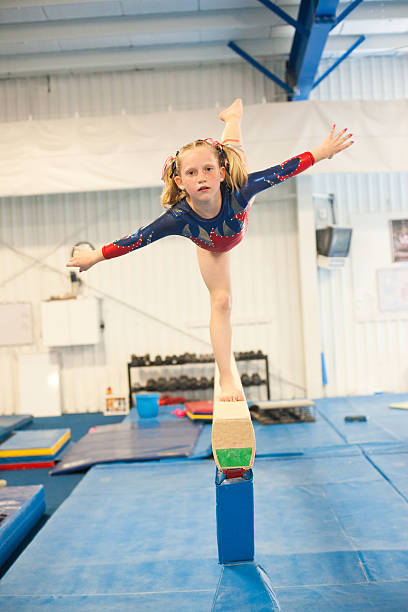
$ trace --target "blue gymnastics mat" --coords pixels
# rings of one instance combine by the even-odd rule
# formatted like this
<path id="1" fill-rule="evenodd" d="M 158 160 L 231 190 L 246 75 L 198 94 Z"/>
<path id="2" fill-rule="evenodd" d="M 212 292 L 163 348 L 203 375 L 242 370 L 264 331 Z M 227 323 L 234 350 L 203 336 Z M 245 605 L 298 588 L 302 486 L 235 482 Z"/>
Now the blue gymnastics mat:
<path id="1" fill-rule="evenodd" d="M 408 502 L 408 444 L 392 445 L 363 445 L 362 447 L 369 459 L 380 472 L 405 498 Z"/>
<path id="2" fill-rule="evenodd" d="M 44 489 L 42 485 L 36 486 L 25 486 L 5 487 L 0 489 L 0 566 L 4 563 L 14 551 L 24 538 L 39 520 L 45 512 L 45 502 Z"/>
<path id="3" fill-rule="evenodd" d="M 214 466 L 212 461 L 184 461 L 100 465 L 92 468 L 13 565 L 0 584 L 0 608 L 5 612 L 67 611 L 74 609 L 85 611 L 202 612 L 208 610 L 249 612 L 275 609 L 264 603 L 254 609 L 253 604 L 261 601 L 251 562 L 219 567 L 216 540 Z M 357 447 L 305 456 L 256 459 L 254 467 L 255 517 L 255 560 L 265 571 L 283 612 L 363 612 L 375 610 L 400 612 L 407 609 L 408 503 Z"/>
<path id="4" fill-rule="evenodd" d="M 70 439 L 70 428 L 58 428 L 58 429 L 18 431 L 12 434 L 7 440 L 0 444 L 0 463 L 5 462 L 31 459 L 36 460 L 54 458 Z"/>
<path id="5" fill-rule="evenodd" d="M 31 415 L 2 415 L 0 418 L 0 441 L 8 437 L 13 430 L 19 429 L 32 422 L 33 419 Z"/>
<path id="6" fill-rule="evenodd" d="M 330 448 L 340 446 L 346 446 L 344 439 L 322 415 L 316 414 L 316 422 L 272 425 L 262 425 L 253 421 L 256 439 L 256 457 L 302 454 L 306 453 L 316 448 Z M 211 435 L 211 423 L 201 423 L 202 428 L 197 442 L 188 458 L 203 458 L 212 456 Z M 163 406 L 159 408 L 158 422 L 177 421 L 192 422 L 188 419 L 178 419 L 170 412 L 176 408 L 184 408 L 183 404 L 176 406 Z M 132 409 L 124 421 L 141 423 L 155 420 L 157 419 L 144 419 L 140 420 L 136 410 Z"/>
<path id="7" fill-rule="evenodd" d="M 381 393 L 369 396 L 352 396 L 348 397 L 316 399 L 315 404 L 316 410 L 335 430 L 345 443 L 355 444 L 374 443 L 393 443 L 408 442 L 408 411 L 398 410 L 390 410 L 389 404 L 408 400 L 408 394 L 395 394 Z M 369 419 L 365 422 L 344 422 L 344 416 L 364 415 Z"/>
<path id="8" fill-rule="evenodd" d="M 57 466 L 50 471 L 53 475 L 83 470 L 100 463 L 109 463 L 121 461 L 143 461 L 165 459 L 172 457 L 188 457 L 194 448 L 203 425 L 179 419 L 171 420 L 143 419 L 136 422 L 129 421 L 111 425 L 101 426 L 86 435 L 67 452 Z"/>

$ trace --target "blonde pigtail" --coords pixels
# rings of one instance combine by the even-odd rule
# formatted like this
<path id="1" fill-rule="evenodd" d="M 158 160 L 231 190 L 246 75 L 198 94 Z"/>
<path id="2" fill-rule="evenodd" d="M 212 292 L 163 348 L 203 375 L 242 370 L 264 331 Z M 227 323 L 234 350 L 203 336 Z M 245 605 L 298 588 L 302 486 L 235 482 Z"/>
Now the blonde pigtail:
<path id="1" fill-rule="evenodd" d="M 247 184 L 248 180 L 248 173 L 246 163 L 237 150 L 229 145 L 224 144 L 223 149 L 228 162 L 228 166 L 226 169 L 225 183 L 231 191 L 241 188 Z"/>
<path id="2" fill-rule="evenodd" d="M 171 172 L 171 168 L 169 168 L 163 178 L 164 184 L 163 190 L 161 196 L 161 206 L 166 209 L 170 208 L 176 204 L 184 197 L 185 197 L 186 193 L 177 186 L 175 182 Z"/>

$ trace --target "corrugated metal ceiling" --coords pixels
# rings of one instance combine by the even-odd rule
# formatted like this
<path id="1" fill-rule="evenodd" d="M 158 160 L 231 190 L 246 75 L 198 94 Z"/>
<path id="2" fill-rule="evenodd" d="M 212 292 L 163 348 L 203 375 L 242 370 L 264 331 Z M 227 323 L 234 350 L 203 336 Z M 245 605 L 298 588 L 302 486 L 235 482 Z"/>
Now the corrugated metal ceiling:
<path id="1" fill-rule="evenodd" d="M 170 3 L 166 0 L 70 0 L 3 0 L 0 4 L 0 78 L 49 74 L 154 68 L 158 66 L 212 62 L 243 61 L 227 45 L 231 39 L 252 56 L 271 59 L 288 57 L 293 41 L 294 29 L 258 0 L 180 0 Z M 365 0 L 331 32 L 323 57 L 336 57 L 342 55 L 363 33 L 367 38 L 354 54 L 408 54 L 408 4 L 406 0 Z M 275 4 L 293 18 L 297 19 L 300 0 L 278 0 Z M 339 3 L 337 16 L 351 3 Z"/>

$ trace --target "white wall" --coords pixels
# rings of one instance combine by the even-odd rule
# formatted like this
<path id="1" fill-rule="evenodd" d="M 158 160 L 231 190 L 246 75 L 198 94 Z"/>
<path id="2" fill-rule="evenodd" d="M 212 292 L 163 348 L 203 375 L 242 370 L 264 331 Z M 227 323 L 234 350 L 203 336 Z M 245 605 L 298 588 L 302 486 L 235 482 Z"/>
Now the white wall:
<path id="1" fill-rule="evenodd" d="M 319 281 L 322 345 L 326 360 L 328 379 L 325 395 L 332 396 L 373 393 L 377 391 L 408 392 L 408 362 L 406 350 L 408 339 L 408 321 L 397 314 L 394 320 L 359 320 L 357 309 L 358 289 L 356 276 L 353 272 L 353 245 L 349 262 L 344 270 L 335 271 L 319 270 Z M 353 216 L 360 213 L 369 213 L 373 215 L 373 224 L 377 213 L 385 213 L 396 218 L 408 218 L 408 173 L 388 173 L 387 174 L 331 175 L 313 177 L 313 193 L 318 194 L 334 193 L 336 202 L 337 222 L 342 225 L 352 225 Z M 349 59 L 330 75 L 313 93 L 313 98 L 321 100 L 338 99 L 389 99 L 408 98 L 408 62 L 406 56 L 357 59 Z M 317 196 L 315 200 L 317 224 L 319 209 L 327 207 L 327 202 Z M 348 129 L 358 132 L 358 125 L 354 125 L 351 116 Z M 321 67 L 322 72 L 329 66 L 330 62 L 324 62 Z M 367 264 L 369 268 L 369 253 L 367 253 Z"/>
<path id="2" fill-rule="evenodd" d="M 84 292 L 103 297 L 104 341 L 96 346 L 57 349 L 62 372 L 63 412 L 97 411 L 103 407 L 105 389 L 109 385 L 118 393 L 127 393 L 127 363 L 132 353 L 170 354 L 184 352 L 211 352 L 208 330 L 209 305 L 207 292 L 199 275 L 194 245 L 183 238 L 170 237 L 136 253 L 100 264 L 84 276 Z M 40 323 L 40 301 L 49 297 L 69 292 L 68 270 L 64 267 L 73 243 L 86 239 L 98 246 L 133 231 L 162 212 L 159 203 L 160 189 L 122 191 L 11 198 L 0 198 L 1 241 L 0 300 L 4 302 L 29 301 L 34 305 L 35 345 L 0 349 L 0 379 L 3 399 L 1 411 L 5 413 L 18 410 L 17 373 L 17 356 L 22 353 L 43 351 Z M 234 350 L 262 349 L 270 356 L 273 397 L 303 396 L 305 391 L 298 281 L 295 188 L 294 181 L 260 196 L 252 210 L 247 239 L 234 252 L 232 272 L 234 289 Z M 242 96 L 248 104 L 284 99 L 283 94 L 248 65 L 177 70 L 173 73 L 154 71 L 24 80 L 0 82 L 0 121 L 66 117 L 74 115 L 110 115 L 120 112 L 152 112 L 169 108 L 209 108 L 228 104 L 235 96 Z M 253 388 L 247 397 L 264 397 L 265 388 Z M 210 368 L 193 374 L 212 376 Z M 175 375 L 174 370 L 163 370 L 163 376 Z M 283 67 L 270 65 L 277 73 Z"/>
<path id="3" fill-rule="evenodd" d="M 177 237 L 163 240 L 133 255 L 102 263 L 87 274 L 85 292 L 103 296 L 104 341 L 98 346 L 58 349 L 62 368 L 63 411 L 70 412 L 101 410 L 106 386 L 111 385 L 115 392 L 127 393 L 127 362 L 131 353 L 167 354 L 187 351 L 210 352 L 207 324 L 208 298 L 199 275 L 192 243 Z M 1 413 L 10 413 L 18 410 L 17 354 L 43 351 L 39 316 L 40 300 L 69 291 L 68 270 L 64 267 L 73 243 L 85 239 L 99 245 L 130 232 L 161 212 L 158 189 L 142 190 L 0 199 L 1 245 L 0 302 L 31 301 L 35 320 L 35 344 L 26 347 L 0 348 L 0 385 L 2 392 Z M 252 211 L 246 240 L 234 252 L 234 349 L 239 350 L 262 349 L 269 354 L 273 398 L 302 397 L 305 393 L 305 377 L 297 253 L 298 243 L 294 180 L 259 197 Z M 171 107 L 190 109 L 222 106 L 238 95 L 248 104 L 286 99 L 282 92 L 251 67 L 243 64 L 179 69 L 173 72 L 151 71 L 0 81 L 0 121 L 55 118 L 79 115 L 109 115 L 121 112 L 153 112 Z M 320 301 L 323 339 L 329 378 L 326 394 L 337 395 L 373 390 L 372 380 L 388 390 L 407 390 L 408 384 L 403 349 L 407 339 L 407 322 L 357 325 L 353 313 L 353 289 L 348 270 L 339 273 L 320 273 Z M 403 58 L 349 60 L 331 75 L 313 95 L 332 100 L 340 96 L 357 97 L 396 98 L 408 95 L 407 70 Z M 329 175 L 313 177 L 314 192 L 335 192 L 339 208 L 339 222 L 347 223 L 349 212 L 358 205 L 378 210 L 387 206 L 386 194 L 393 193 L 392 206 L 407 211 L 407 175 L 337 177 Z M 268 67 L 283 77 L 282 64 Z M 39 264 L 32 260 L 45 258 Z"/>

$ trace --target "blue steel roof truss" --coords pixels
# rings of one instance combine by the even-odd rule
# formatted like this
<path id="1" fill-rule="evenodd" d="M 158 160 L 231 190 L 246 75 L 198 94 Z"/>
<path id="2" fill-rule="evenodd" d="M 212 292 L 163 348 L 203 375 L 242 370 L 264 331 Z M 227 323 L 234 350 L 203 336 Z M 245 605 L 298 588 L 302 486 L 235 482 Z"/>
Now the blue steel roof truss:
<path id="1" fill-rule="evenodd" d="M 299 8 L 298 19 L 295 20 L 269 0 L 257 0 L 295 28 L 295 32 L 286 72 L 286 82 L 283 81 L 246 52 L 233 41 L 228 42 L 228 46 L 249 63 L 285 90 L 288 95 L 288 100 L 303 100 L 308 99 L 311 90 L 315 87 L 325 78 L 365 40 L 365 36 L 360 36 L 356 42 L 322 75 L 316 79 L 318 68 L 330 31 L 364 0 L 355 0 L 336 18 L 336 11 L 340 0 L 302 0 Z"/>

